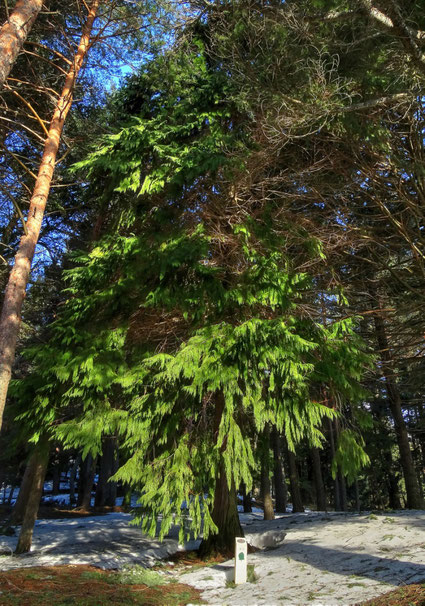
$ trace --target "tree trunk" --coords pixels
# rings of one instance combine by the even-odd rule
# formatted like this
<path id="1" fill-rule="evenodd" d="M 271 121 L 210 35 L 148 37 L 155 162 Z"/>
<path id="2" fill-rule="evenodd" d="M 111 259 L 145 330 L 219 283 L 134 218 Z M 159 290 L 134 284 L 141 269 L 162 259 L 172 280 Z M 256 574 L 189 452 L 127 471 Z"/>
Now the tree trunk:
<path id="1" fill-rule="evenodd" d="M 347 500 L 347 496 L 346 481 L 344 476 L 339 472 L 338 474 L 339 478 L 340 500 L 340 504 L 342 512 L 343 511 L 347 511 L 348 509 Z"/>
<path id="2" fill-rule="evenodd" d="M 334 507 L 335 511 L 341 511 L 341 495 L 339 481 L 339 474 L 337 473 L 334 480 Z M 331 457 L 333 461 L 335 454 L 335 449 L 334 432 L 333 425 L 331 419 L 328 419 L 329 427 L 329 438 L 331 453 Z"/>
<path id="3" fill-rule="evenodd" d="M 200 557 L 204 557 L 216 553 L 232 556 L 234 552 L 235 538 L 244 536 L 240 523 L 237 508 L 236 491 L 234 482 L 229 490 L 224 464 L 220 463 L 219 474 L 216 481 L 212 519 L 218 529 L 218 533 L 210 535 L 207 539 L 202 541 L 199 551 Z"/>
<path id="4" fill-rule="evenodd" d="M 34 472 L 32 478 L 32 483 L 31 490 L 25 511 L 24 517 L 15 553 L 18 554 L 29 552 L 31 547 L 34 526 L 36 520 L 43 489 L 44 480 L 47 468 L 49 455 L 49 443 L 46 437 L 40 439 L 35 451 L 35 455 L 36 461 L 34 465 Z"/>
<path id="5" fill-rule="evenodd" d="M 270 429 L 268 424 L 266 424 L 261 437 L 261 497 L 263 502 L 264 520 L 271 520 L 275 519 L 272 499 L 271 494 L 270 471 Z"/>
<path id="6" fill-rule="evenodd" d="M 89 511 L 91 506 L 91 498 L 95 474 L 96 468 L 96 457 L 95 459 L 89 454 L 86 458 L 82 467 L 81 476 L 79 486 L 79 497 L 78 506 L 84 511 Z"/>
<path id="7" fill-rule="evenodd" d="M 251 492 L 246 491 L 246 487 L 243 483 L 242 487 L 243 505 L 244 513 L 252 513 L 252 503 Z"/>
<path id="8" fill-rule="evenodd" d="M 26 233 L 22 236 L 5 292 L 0 321 L 0 430 L 2 425 L 3 414 L 15 353 L 21 318 L 21 312 L 33 258 L 51 185 L 57 154 L 65 120 L 72 104 L 74 84 L 90 46 L 91 32 L 98 8 L 101 0 L 93 0 L 76 54 L 67 75 L 65 84 L 53 115 L 32 197 L 30 202 L 26 224 Z"/>
<path id="9" fill-rule="evenodd" d="M 285 441 L 285 447 L 287 460 L 288 464 L 290 485 L 291 498 L 292 502 L 293 510 L 292 508 L 293 513 L 304 512 L 299 483 L 299 478 L 296 463 L 296 457 L 294 453 L 289 450 L 286 440 Z"/>
<path id="10" fill-rule="evenodd" d="M 316 505 L 318 511 L 326 511 L 327 507 L 326 497 L 322 474 L 320 454 L 318 447 L 313 447 L 311 450 L 312 467 L 315 487 L 316 499 Z"/>
<path id="11" fill-rule="evenodd" d="M 52 486 L 52 495 L 58 495 L 60 492 L 61 470 L 61 465 L 59 460 L 57 460 L 54 465 L 53 467 Z"/>
<path id="12" fill-rule="evenodd" d="M 69 500 L 71 508 L 75 502 L 75 482 L 77 473 L 81 460 L 81 454 L 78 454 L 75 459 L 70 471 L 69 488 Z"/>
<path id="13" fill-rule="evenodd" d="M 17 499 L 11 515 L 10 524 L 12 526 L 21 524 L 23 520 L 26 508 L 32 488 L 32 482 L 34 475 L 37 462 L 37 448 L 34 449 L 29 458 L 26 465 L 24 474 L 21 483 Z"/>
<path id="14" fill-rule="evenodd" d="M 212 519 L 218 529 L 218 534 L 211 534 L 208 538 L 203 540 L 200 546 L 199 551 L 200 556 L 205 557 L 211 554 L 216 553 L 224 554 L 232 557 L 234 553 L 235 542 L 235 538 L 244 536 L 240 523 L 237 507 L 236 490 L 234 481 L 229 488 L 223 461 L 220 461 L 219 468 L 215 488 L 212 515 Z M 216 395 L 215 405 L 214 424 L 213 429 L 215 440 L 218 438 L 219 429 L 225 403 L 223 393 L 219 391 Z M 224 451 L 226 445 L 224 441 L 220 451 Z"/>
<path id="15" fill-rule="evenodd" d="M 275 508 L 277 513 L 285 513 L 287 505 L 287 489 L 283 469 L 283 465 L 279 433 L 275 427 L 273 428 L 271 437 L 274 459 L 274 477 L 275 499 Z"/>
<path id="16" fill-rule="evenodd" d="M 391 509 L 400 509 L 401 505 L 398 475 L 394 469 L 391 451 L 389 449 L 384 455 L 384 460 L 386 465 L 387 485 L 389 501 L 389 505 Z"/>
<path id="17" fill-rule="evenodd" d="M 400 462 L 402 467 L 406 490 L 407 500 L 407 508 L 412 509 L 421 509 L 423 506 L 423 500 L 421 496 L 412 456 L 407 428 L 403 415 L 401 398 L 397 384 L 391 372 L 392 360 L 384 322 L 381 315 L 376 314 L 374 318 L 376 332 L 376 336 L 383 364 L 383 374 L 385 382 L 390 409 L 393 417 L 397 439 L 400 455 Z"/>
<path id="18" fill-rule="evenodd" d="M 107 437 L 103 439 L 103 451 L 100 464 L 99 477 L 95 500 L 96 507 L 115 506 L 116 496 L 116 482 L 110 482 L 109 479 L 116 472 L 117 466 L 117 458 L 116 453 L 117 441 L 115 437 Z"/>
<path id="19" fill-rule="evenodd" d="M 14 9 L 0 31 L 0 89 L 2 89 L 14 63 L 43 5 L 43 0 L 18 0 Z"/>

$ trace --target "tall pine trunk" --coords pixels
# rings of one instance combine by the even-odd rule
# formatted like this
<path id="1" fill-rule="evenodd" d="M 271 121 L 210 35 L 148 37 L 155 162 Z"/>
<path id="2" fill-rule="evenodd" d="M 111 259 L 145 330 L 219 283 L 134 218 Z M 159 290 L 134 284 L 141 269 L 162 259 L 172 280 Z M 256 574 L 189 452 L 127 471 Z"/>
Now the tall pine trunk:
<path id="1" fill-rule="evenodd" d="M 334 480 L 334 507 L 335 511 L 341 511 L 341 494 L 339 478 L 339 474 L 337 473 Z M 331 453 L 331 457 L 333 461 L 335 454 L 335 444 L 333 424 L 331 419 L 328 419 L 329 429 L 329 438 Z"/>
<path id="2" fill-rule="evenodd" d="M 32 483 L 37 462 L 37 447 L 35 447 L 32 452 L 27 462 L 24 473 L 19 490 L 18 496 L 14 507 L 12 513 L 10 521 L 11 526 L 18 525 L 22 523 L 32 487 Z"/>
<path id="3" fill-rule="evenodd" d="M 43 0 L 18 0 L 13 11 L 0 30 L 0 89 L 2 89 L 14 63 L 43 5 Z"/>
<path id="4" fill-rule="evenodd" d="M 407 508 L 412 509 L 421 509 L 423 504 L 411 450 L 407 428 L 403 415 L 401 397 L 398 387 L 391 370 L 392 364 L 392 359 L 384 321 L 381 315 L 376 314 L 374 318 L 377 342 L 380 349 L 380 353 L 383 364 L 383 372 L 387 393 L 388 401 L 394 422 L 400 456 L 400 461 L 403 472 L 405 483 L 407 499 Z"/>
<path id="5" fill-rule="evenodd" d="M 250 490 L 249 493 L 246 488 L 245 484 L 242 484 L 241 491 L 243 499 L 243 509 L 244 513 L 252 513 L 252 499 Z"/>
<path id="6" fill-rule="evenodd" d="M 286 456 L 288 464 L 290 485 L 290 490 L 293 509 L 292 508 L 293 513 L 304 512 L 304 507 L 302 501 L 300 486 L 295 454 L 289 448 L 285 438 L 285 446 Z"/>
<path id="7" fill-rule="evenodd" d="M 275 499 L 275 508 L 277 513 L 285 513 L 287 505 L 287 488 L 284 474 L 281 447 L 281 439 L 278 431 L 275 426 L 272 431 L 271 439 L 274 459 L 274 477 Z"/>
<path id="8" fill-rule="evenodd" d="M 91 506 L 91 498 L 95 474 L 97 458 L 93 458 L 89 453 L 86 458 L 82 466 L 79 488 L 79 496 L 78 504 L 82 511 L 89 511 Z"/>
<path id="9" fill-rule="evenodd" d="M 99 478 L 95 499 L 95 503 L 96 507 L 115 506 L 117 483 L 108 481 L 117 470 L 117 441 L 115 437 L 107 437 L 103 439 L 103 451 L 100 463 Z"/>
<path id="10" fill-rule="evenodd" d="M 320 511 L 326 511 L 327 507 L 326 496 L 322 473 L 321 465 L 320 452 L 316 446 L 311 449 L 311 454 L 313 475 L 315 487 L 316 502 L 317 510 Z"/>
<path id="11" fill-rule="evenodd" d="M 36 521 L 48 463 L 49 453 L 49 442 L 46 437 L 42 437 L 39 442 L 34 452 L 35 458 L 35 462 L 33 472 L 31 489 L 26 507 L 22 525 L 15 553 L 18 554 L 29 552 L 31 547 L 34 526 Z"/>
<path id="12" fill-rule="evenodd" d="M 53 115 L 32 197 L 30 202 L 26 224 L 26 233 L 22 236 L 5 292 L 0 322 L 0 430 L 2 425 L 2 421 L 15 353 L 21 318 L 21 312 L 35 250 L 50 189 L 60 142 L 65 121 L 73 100 L 73 90 L 76 79 L 89 49 L 92 29 L 98 8 L 101 0 L 94 0 L 90 8 L 77 51 L 66 78 L 65 84 Z"/>
<path id="13" fill-rule="evenodd" d="M 261 435 L 261 498 L 263 502 L 264 520 L 272 520 L 275 518 L 271 493 L 270 472 L 270 431 L 269 426 L 267 423 Z"/>
<path id="14" fill-rule="evenodd" d="M 229 486 L 223 461 L 220 461 L 216 483 L 214 497 L 214 501 L 212 513 L 212 519 L 218 529 L 218 534 L 211 534 L 208 538 L 203 540 L 200 546 L 199 551 L 201 557 L 205 557 L 214 553 L 221 553 L 231 556 L 234 552 L 235 538 L 244 536 L 240 523 L 237 507 L 236 490 L 234 482 Z M 223 393 L 218 391 L 215 398 L 214 424 L 213 429 L 215 440 L 217 440 L 225 403 Z M 222 452 L 225 448 L 225 442 L 222 446 Z"/>

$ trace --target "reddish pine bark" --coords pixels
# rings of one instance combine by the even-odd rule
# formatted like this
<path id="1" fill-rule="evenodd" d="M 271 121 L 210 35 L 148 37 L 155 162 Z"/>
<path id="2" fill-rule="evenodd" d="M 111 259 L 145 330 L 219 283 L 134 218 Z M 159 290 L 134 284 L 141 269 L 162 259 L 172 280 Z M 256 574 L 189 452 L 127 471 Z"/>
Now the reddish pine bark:
<path id="1" fill-rule="evenodd" d="M 27 233 L 22 236 L 13 268 L 10 274 L 5 294 L 0 322 L 0 430 L 2 425 L 2 420 L 16 347 L 21 318 L 21 312 L 33 258 L 51 185 L 57 155 L 64 124 L 73 100 L 73 90 L 75 82 L 91 44 L 91 32 L 101 0 L 94 0 L 89 11 L 77 52 L 68 72 L 64 86 L 53 115 L 30 205 L 26 224 Z"/>
<path id="2" fill-rule="evenodd" d="M 0 88 L 2 88 L 21 49 L 41 9 L 43 4 L 42 0 L 19 0 L 16 4 L 15 8 L 0 30 Z"/>

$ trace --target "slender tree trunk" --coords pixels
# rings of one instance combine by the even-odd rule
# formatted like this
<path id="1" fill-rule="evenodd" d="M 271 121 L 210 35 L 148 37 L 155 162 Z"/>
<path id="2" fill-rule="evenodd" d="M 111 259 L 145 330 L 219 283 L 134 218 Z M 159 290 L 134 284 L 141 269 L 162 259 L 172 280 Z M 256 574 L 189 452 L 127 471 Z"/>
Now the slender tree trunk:
<path id="1" fill-rule="evenodd" d="M 36 448 L 35 453 L 36 463 L 35 461 L 31 490 L 25 511 L 24 517 L 15 553 L 18 554 L 29 552 L 31 547 L 32 541 L 33 531 L 37 515 L 42 494 L 44 481 L 48 463 L 49 453 L 49 444 L 48 439 L 44 436 L 40 441 Z"/>
<path id="2" fill-rule="evenodd" d="M 400 462 L 402 467 L 405 483 L 408 509 L 421 509 L 423 506 L 423 500 L 421 496 L 412 456 L 407 428 L 403 415 L 401 396 L 397 385 L 391 372 L 392 360 L 384 322 L 382 315 L 376 314 L 374 318 L 377 342 L 380 349 L 381 357 L 383 364 L 383 374 L 385 382 L 390 409 L 393 417 L 400 455 Z"/>
<path id="3" fill-rule="evenodd" d="M 401 505 L 399 483 L 398 475 L 394 469 L 391 451 L 388 449 L 384 454 L 384 459 L 386 470 L 387 481 L 387 485 L 389 501 L 389 505 L 391 509 L 400 509 Z"/>
<path id="4" fill-rule="evenodd" d="M 222 553 L 231 556 L 234 552 L 235 538 L 244 536 L 240 523 L 237 507 L 236 492 L 234 481 L 229 488 L 223 461 L 220 461 L 216 482 L 212 515 L 212 519 L 218 529 L 218 533 L 210 536 L 202 541 L 199 550 L 200 556 L 204 557 L 213 553 Z M 217 392 L 216 397 L 215 404 L 214 425 L 213 429 L 215 440 L 217 440 L 221 420 L 225 404 L 224 397 L 222 392 Z M 220 450 L 225 450 L 225 442 Z"/>
<path id="5" fill-rule="evenodd" d="M 346 481 L 344 476 L 339 472 L 338 474 L 339 478 L 340 500 L 341 510 L 343 511 L 348 511 L 347 496 Z"/>
<path id="6" fill-rule="evenodd" d="M 326 511 L 327 507 L 326 497 L 322 474 L 320 454 L 318 447 L 313 447 L 311 450 L 312 467 L 315 487 L 316 499 L 316 505 L 318 511 Z"/>
<path id="7" fill-rule="evenodd" d="M 4 87 L 5 82 L 18 55 L 43 5 L 43 0 L 18 0 L 13 11 L 0 30 L 0 89 Z"/>
<path id="8" fill-rule="evenodd" d="M 10 506 L 12 501 L 16 486 L 13 484 L 11 487 L 7 500 L 7 504 Z"/>
<path id="9" fill-rule="evenodd" d="M 51 185 L 58 150 L 65 120 L 72 104 L 74 84 L 91 44 L 90 39 L 94 20 L 101 0 L 93 0 L 76 54 L 67 75 L 64 87 L 53 115 L 32 197 L 30 203 L 26 225 L 26 233 L 22 236 L 13 268 L 10 274 L 4 298 L 0 323 L 0 430 L 2 425 L 3 414 L 15 353 L 20 324 L 22 306 L 30 273 L 31 265 L 40 231 L 43 217 Z"/>
<path id="10" fill-rule="evenodd" d="M 285 513 L 287 505 L 287 489 L 283 469 L 283 465 L 279 432 L 277 431 L 276 427 L 273 428 L 271 437 L 274 459 L 274 476 L 275 498 L 275 508 L 277 513 Z"/>
<path id="11" fill-rule="evenodd" d="M 303 506 L 299 482 L 299 479 L 296 462 L 296 456 L 288 447 L 286 440 L 285 441 L 285 447 L 287 460 L 288 464 L 291 496 L 293 509 L 293 513 L 304 512 L 304 506 Z"/>
<path id="12" fill-rule="evenodd" d="M 35 473 L 35 469 L 37 462 L 37 450 L 35 447 L 27 462 L 19 490 L 18 496 L 14 507 L 12 513 L 10 521 L 10 525 L 18 525 L 22 523 L 32 487 L 32 481 Z"/>
<path id="13" fill-rule="evenodd" d="M 52 488 L 52 495 L 58 495 L 60 492 L 61 469 L 60 461 L 56 461 L 53 467 Z"/>
<path id="14" fill-rule="evenodd" d="M 75 503 L 75 484 L 77 472 L 81 461 L 81 454 L 78 454 L 75 459 L 70 471 L 69 488 L 69 496 L 70 506 L 73 506 Z"/>
<path id="15" fill-rule="evenodd" d="M 347 511 L 348 507 L 347 502 L 347 495 L 346 482 L 345 478 L 341 472 L 341 468 L 338 468 L 337 476 L 336 477 L 337 481 L 335 485 L 336 489 L 340 493 L 337 500 L 339 503 L 339 507 L 341 511 Z M 336 444 L 338 444 L 340 432 L 339 420 L 335 418 L 334 422 L 334 427 Z"/>
<path id="16" fill-rule="evenodd" d="M 341 510 L 340 490 L 339 479 L 339 474 L 337 473 L 334 480 L 334 508 L 336 512 Z M 332 461 L 335 456 L 335 447 L 334 432 L 333 425 L 331 419 L 328 419 L 329 425 L 329 439 L 330 443 L 331 455 Z"/>
<path id="17" fill-rule="evenodd" d="M 246 491 L 246 487 L 244 483 L 242 486 L 243 505 L 244 513 L 252 513 L 252 503 L 251 492 Z"/>
<path id="18" fill-rule="evenodd" d="M 261 497 L 263 501 L 264 520 L 271 520 L 275 519 L 273 504 L 271 493 L 270 472 L 270 429 L 268 424 L 265 425 L 261 439 Z"/>

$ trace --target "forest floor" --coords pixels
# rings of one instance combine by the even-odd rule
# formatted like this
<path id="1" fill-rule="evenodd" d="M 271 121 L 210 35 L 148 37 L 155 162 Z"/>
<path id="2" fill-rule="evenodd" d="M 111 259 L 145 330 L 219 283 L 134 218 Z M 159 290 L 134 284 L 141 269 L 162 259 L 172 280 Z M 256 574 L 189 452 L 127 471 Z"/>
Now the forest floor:
<path id="1" fill-rule="evenodd" d="M 102 597 L 100 589 L 92 601 L 80 602 L 86 606 L 109 604 L 157 604 L 163 606 L 203 602 L 210 605 L 248 606 L 259 605 L 278 606 L 309 605 L 338 606 L 361 603 L 371 599 L 370 606 L 425 606 L 425 534 L 425 511 L 401 511 L 382 514 L 372 513 L 352 514 L 326 513 L 284 514 L 269 522 L 263 522 L 261 513 L 241 514 L 246 539 L 260 549 L 248 556 L 252 582 L 235 587 L 232 582 L 233 562 L 209 562 L 205 565 L 196 559 L 196 553 L 183 552 L 175 533 L 162 543 L 143 536 L 137 528 L 128 526 L 129 514 L 114 512 L 107 515 L 57 519 L 38 519 L 35 531 L 33 551 L 25 556 L 10 556 L 18 538 L 0 536 L 0 581 L 0 604 L 56 605 L 81 603 L 71 599 L 55 602 L 50 599 L 40 602 L 30 600 L 31 593 L 23 594 L 27 600 L 2 602 L 5 579 L 25 590 L 25 575 L 44 575 L 51 584 L 60 582 L 47 578 L 57 570 L 75 569 L 74 575 L 78 576 L 79 565 L 110 569 L 120 569 L 137 564 L 158 568 L 159 574 L 174 582 L 167 589 L 151 587 L 143 590 L 146 601 L 119 600 L 124 586 L 97 579 L 106 587 L 105 601 L 98 601 Z M 130 590 L 131 599 L 142 594 L 142 586 Z M 187 585 L 199 591 L 200 597 L 191 594 Z M 192 541 L 185 549 L 194 549 L 198 543 Z M 82 570 L 82 582 L 91 570 Z M 119 573 L 97 571 L 107 576 Z M 397 595 L 387 593 L 397 589 Z M 59 589 L 60 597 L 66 594 Z"/>

